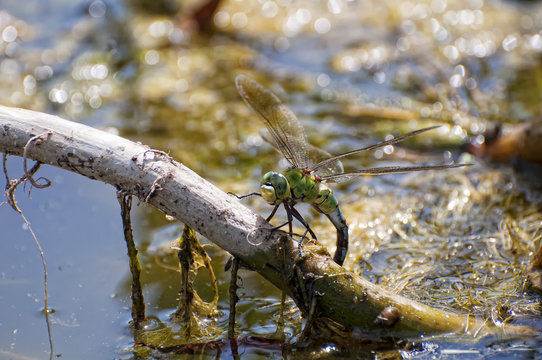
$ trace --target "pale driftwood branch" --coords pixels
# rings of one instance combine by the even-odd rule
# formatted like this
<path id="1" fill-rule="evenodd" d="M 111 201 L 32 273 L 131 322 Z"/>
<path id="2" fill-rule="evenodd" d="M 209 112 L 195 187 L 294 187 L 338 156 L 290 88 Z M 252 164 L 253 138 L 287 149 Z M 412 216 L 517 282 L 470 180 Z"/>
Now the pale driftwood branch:
<path id="1" fill-rule="evenodd" d="M 305 256 L 300 257 L 296 243 L 279 231 L 271 233 L 272 226 L 259 216 L 181 164 L 173 160 L 163 153 L 114 135 L 54 116 L 26 110 L 0 106 L 0 152 L 22 156 L 65 169 L 110 184 L 123 191 L 136 196 L 141 200 L 180 220 L 222 248 L 236 256 L 275 285 L 286 290 L 294 299 L 303 313 L 307 314 L 312 304 L 316 304 L 315 314 L 343 326 L 343 330 L 356 328 L 373 335 L 411 336 L 449 332 L 468 332 L 472 334 L 533 334 L 531 328 L 512 326 L 496 328 L 479 319 L 435 309 L 391 293 L 346 270 L 333 262 L 323 249 L 315 247 L 310 253 L 305 247 Z M 399 309 L 397 321 L 375 321 L 380 312 L 389 305 Z M 29 142 L 34 137 L 40 135 L 42 140 Z"/>
<path id="2" fill-rule="evenodd" d="M 0 151 L 22 156 L 26 145 L 32 137 L 43 134 L 51 133 L 46 141 L 29 143 L 26 154 L 29 158 L 45 164 L 53 165 L 112 185 L 147 202 L 165 213 L 180 219 L 199 233 L 242 257 L 250 257 L 257 251 L 262 251 L 262 246 L 257 245 L 262 234 L 259 230 L 272 227 L 260 217 L 183 165 L 174 161 L 163 153 L 153 151 L 146 146 L 125 139 L 87 126 L 46 114 L 20 109 L 5 107 L 0 107 Z"/>

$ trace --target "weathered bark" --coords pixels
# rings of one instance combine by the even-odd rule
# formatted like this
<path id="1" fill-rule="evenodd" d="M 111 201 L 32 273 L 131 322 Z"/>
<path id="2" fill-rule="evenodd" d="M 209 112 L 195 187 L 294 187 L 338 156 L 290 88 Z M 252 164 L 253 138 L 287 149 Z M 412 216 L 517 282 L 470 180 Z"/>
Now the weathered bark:
<path id="1" fill-rule="evenodd" d="M 26 145 L 33 136 L 44 134 L 43 141 L 33 141 L 27 147 L 26 157 L 108 183 L 140 199 L 183 222 L 222 248 L 239 258 L 252 269 L 258 272 L 276 286 L 287 291 L 305 314 L 316 300 L 316 315 L 342 325 L 347 330 L 356 328 L 371 335 L 413 336 L 449 332 L 467 332 L 471 334 L 505 334 L 528 335 L 534 332 L 531 328 L 514 326 L 496 328 L 467 315 L 459 315 L 430 307 L 391 293 L 379 287 L 335 264 L 325 250 L 320 247 L 304 247 L 304 256 L 299 255 L 297 243 L 280 231 L 271 232 L 272 226 L 261 217 L 245 207 L 236 199 L 229 196 L 184 166 L 162 153 L 120 137 L 54 116 L 26 110 L 0 106 L 0 152 L 22 156 Z M 390 326 L 374 323 L 378 315 L 388 305 L 399 309 L 400 318 Z"/>

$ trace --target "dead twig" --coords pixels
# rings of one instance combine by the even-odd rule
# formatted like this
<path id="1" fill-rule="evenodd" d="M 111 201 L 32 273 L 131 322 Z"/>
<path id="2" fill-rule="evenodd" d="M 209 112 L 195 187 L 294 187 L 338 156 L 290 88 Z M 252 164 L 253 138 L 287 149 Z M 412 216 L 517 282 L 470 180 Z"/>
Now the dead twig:
<path id="1" fill-rule="evenodd" d="M 141 329 L 141 324 L 145 319 L 145 305 L 144 298 L 140 281 L 141 265 L 137 256 L 138 252 L 134 241 L 133 236 L 130 213 L 132 201 L 132 196 L 122 191 L 117 191 L 117 198 L 121 207 L 121 213 L 123 224 L 124 237 L 126 242 L 130 265 L 130 269 L 132 276 L 131 292 L 132 306 L 132 316 L 134 328 L 138 330 Z"/>
<path id="2" fill-rule="evenodd" d="M 238 287 L 237 283 L 239 264 L 239 259 L 234 256 L 231 265 L 231 275 L 229 291 L 230 299 L 230 309 L 229 318 L 228 335 L 228 339 L 235 339 L 235 324 L 236 308 L 236 304 L 238 300 L 238 297 L 236 293 Z"/>
<path id="3" fill-rule="evenodd" d="M 50 180 L 44 177 L 40 177 L 37 181 L 32 178 L 34 173 L 30 174 L 27 168 L 27 154 L 31 144 L 34 142 L 38 145 L 48 140 L 52 135 L 52 131 L 48 131 L 44 133 L 33 137 L 28 140 L 24 148 L 23 155 L 23 166 L 26 178 L 31 182 L 32 186 L 39 188 L 46 188 L 52 185 Z M 38 184 L 38 180 L 45 180 L 45 184 Z"/>
<path id="4" fill-rule="evenodd" d="M 29 222 L 23 213 L 17 205 L 14 194 L 18 186 L 27 179 L 32 177 L 40 167 L 41 163 L 37 162 L 30 170 L 27 170 L 25 161 L 25 173 L 21 178 L 14 180 L 10 180 L 7 168 L 7 156 L 4 152 L 3 157 L 3 167 L 6 183 L 5 195 L 7 200 L 10 205 L 21 217 L 28 228 L 32 236 L 40 254 L 43 269 L 44 279 L 44 310 L 50 350 L 50 360 L 53 360 L 53 353 L 54 349 L 52 339 L 52 334 L 49 316 L 48 297 L 48 278 L 47 267 L 44 253 L 38 240 Z M 25 150 L 30 142 L 29 141 L 25 147 Z M 50 181 L 48 179 L 49 184 L 50 186 Z"/>

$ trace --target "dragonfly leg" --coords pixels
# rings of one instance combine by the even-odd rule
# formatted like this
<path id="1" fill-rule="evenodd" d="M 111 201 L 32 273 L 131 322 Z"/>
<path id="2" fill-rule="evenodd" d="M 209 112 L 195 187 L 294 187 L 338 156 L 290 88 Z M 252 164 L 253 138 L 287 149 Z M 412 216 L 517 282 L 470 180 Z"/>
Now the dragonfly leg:
<path id="1" fill-rule="evenodd" d="M 252 196 L 261 196 L 261 194 L 257 192 L 255 192 L 243 195 L 238 195 L 232 192 L 229 192 L 226 194 L 235 196 L 237 199 L 241 199 Z"/>
<path id="2" fill-rule="evenodd" d="M 290 205 L 285 204 L 284 202 L 284 206 L 288 217 L 288 221 L 282 224 L 271 229 L 271 232 L 278 230 L 286 225 L 289 225 L 288 233 L 293 236 L 293 235 L 300 236 L 300 253 L 301 251 L 301 244 L 306 235 L 310 232 L 312 236 L 316 239 L 316 237 L 306 222 L 302 217 L 297 210 Z M 306 230 L 303 235 L 295 234 L 294 235 L 292 225 L 293 221 L 293 218 L 295 218 L 303 224 Z M 280 204 L 276 205 L 266 221 L 270 221 L 275 214 Z"/>
<path id="3" fill-rule="evenodd" d="M 268 222 L 272 219 L 275 214 L 277 210 L 280 205 L 280 203 L 276 205 L 275 206 L 271 213 L 266 219 L 267 223 Z M 286 223 L 282 224 L 271 229 L 271 233 L 279 229 L 288 224 L 290 224 L 290 234 L 291 232 L 291 220 L 289 219 Z"/>
<path id="4" fill-rule="evenodd" d="M 316 240 L 316 236 L 308 224 L 295 208 L 290 204 L 286 205 L 286 203 L 285 202 L 285 207 L 291 219 L 292 216 L 298 220 L 305 228 L 306 229 L 302 236 L 300 238 L 298 245 L 300 256 L 303 256 L 302 245 L 303 241 L 308 233 L 310 233 L 312 237 Z"/>
<path id="5" fill-rule="evenodd" d="M 300 256 L 303 256 L 302 246 L 303 240 L 306 236 L 310 229 L 308 228 L 306 228 L 306 229 L 302 236 L 301 237 L 299 242 L 298 243 L 298 249 Z"/>
<path id="6" fill-rule="evenodd" d="M 290 210 L 287 206 L 285 202 L 284 205 L 288 217 L 288 221 L 280 225 L 275 227 L 271 230 L 272 232 L 277 230 L 285 226 L 285 225 L 289 225 L 289 234 L 293 235 L 292 224 L 293 219 Z M 279 204 L 275 206 L 273 210 L 266 220 L 268 223 L 275 214 L 277 210 L 280 205 L 280 202 Z"/>
<path id="7" fill-rule="evenodd" d="M 292 215 L 306 228 L 306 231 L 304 235 L 301 240 L 303 240 L 303 239 L 307 233 L 307 232 L 316 240 L 318 239 L 308 224 L 297 210 L 292 206 L 290 206 L 290 210 Z"/>
<path id="8" fill-rule="evenodd" d="M 290 224 L 290 221 L 289 221 L 287 222 L 286 222 L 282 224 L 271 229 L 272 232 L 278 230 L 286 225 Z"/>
<path id="9" fill-rule="evenodd" d="M 287 214 L 288 221 L 289 227 L 289 233 L 292 234 L 293 232 L 292 224 L 293 220 L 291 208 L 285 201 L 284 203 L 284 207 Z"/>
<path id="10" fill-rule="evenodd" d="M 308 232 L 308 230 L 306 230 L 302 235 L 291 232 L 287 232 L 288 234 L 292 236 L 296 236 L 300 238 L 300 245 L 301 243 L 301 242 L 306 236 Z M 271 229 L 271 233 L 277 230 L 278 230 L 286 225 L 292 224 L 291 223 L 290 221 L 282 224 Z"/>
<path id="11" fill-rule="evenodd" d="M 280 205 L 281 204 L 276 204 L 274 208 L 271 213 L 266 219 L 267 223 L 268 222 L 272 219 L 275 214 L 277 210 Z M 281 227 L 285 225 L 285 224 L 281 226 Z"/>

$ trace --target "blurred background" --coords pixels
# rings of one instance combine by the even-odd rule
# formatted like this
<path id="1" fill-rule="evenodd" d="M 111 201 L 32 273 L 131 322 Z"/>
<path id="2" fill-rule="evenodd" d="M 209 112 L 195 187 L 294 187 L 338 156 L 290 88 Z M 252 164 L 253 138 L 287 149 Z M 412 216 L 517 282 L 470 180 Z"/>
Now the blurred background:
<path id="1" fill-rule="evenodd" d="M 51 113 L 132 139 L 166 152 L 224 190 L 242 194 L 257 191 L 262 174 L 285 168 L 287 163 L 258 136 L 263 124 L 241 100 L 234 87 L 235 76 L 244 72 L 272 90 L 297 114 L 312 143 L 334 154 L 366 146 L 428 125 L 443 126 L 397 146 L 390 146 L 344 160 L 346 171 L 367 167 L 460 161 L 476 165 L 454 170 L 364 178 L 334 188 L 350 228 L 350 250 L 345 266 L 392 290 L 435 307 L 485 317 L 496 324 L 514 322 L 541 327 L 539 298 L 525 289 L 525 272 L 542 236 L 542 188 L 539 165 L 541 141 L 523 141 L 538 130 L 542 85 L 542 5 L 536 1 L 432 0 L 423 1 L 363 0 L 146 1 L 0 0 L 0 104 Z M 49 293 L 55 354 L 67 359 L 134 358 L 128 261 L 114 188 L 53 167 L 43 167 L 38 174 L 53 180 L 52 188 L 19 191 L 16 198 L 42 244 L 49 270 Z M 48 356 L 48 340 L 43 314 L 43 275 L 39 253 L 22 219 L 5 203 L 0 203 L 0 358 L 39 359 Z M 183 224 L 166 220 L 160 212 L 134 200 L 133 224 L 144 272 L 143 285 L 148 314 L 157 329 L 170 326 L 169 315 L 176 310 L 180 282 L 175 251 L 169 246 L 182 232 Z M 411 351 L 398 347 L 382 350 L 341 349 L 323 342 L 310 347 L 311 355 L 355 355 L 360 358 L 403 357 L 533 358 L 542 353 L 542 347 L 533 340 L 462 342 L 436 338 Z M 273 336 L 280 313 L 280 292 L 255 274 L 243 270 L 238 313 L 239 335 Z M 194 343 L 226 336 L 229 275 L 222 270 L 229 255 L 202 238 L 219 278 L 219 312 L 214 333 L 189 339 Z M 331 223 L 306 206 L 299 208 L 323 244 L 333 253 L 336 233 Z M 530 143 L 497 158 L 485 146 L 503 134 L 515 135 L 512 145 Z M 243 353 L 251 358 L 281 357 L 281 348 L 246 347 Z M 302 318 L 289 303 L 285 331 L 287 337 L 298 333 Z M 198 293 L 208 301 L 213 295 L 206 273 L 202 273 L 196 284 Z M 242 201 L 266 217 L 272 209 L 259 198 Z M 21 158 L 8 157 L 9 177 L 22 176 Z"/>

